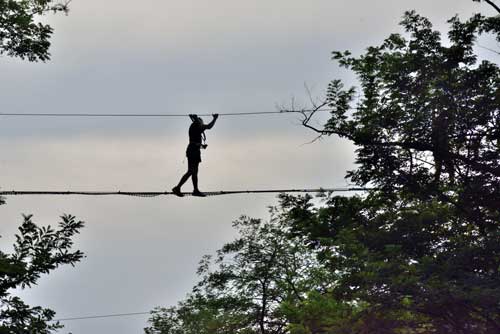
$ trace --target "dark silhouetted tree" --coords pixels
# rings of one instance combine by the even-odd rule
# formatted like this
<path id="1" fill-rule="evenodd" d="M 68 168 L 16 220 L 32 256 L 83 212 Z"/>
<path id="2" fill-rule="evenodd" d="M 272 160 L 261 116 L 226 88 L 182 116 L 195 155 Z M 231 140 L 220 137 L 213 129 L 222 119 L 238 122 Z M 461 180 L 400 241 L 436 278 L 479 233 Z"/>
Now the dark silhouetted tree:
<path id="1" fill-rule="evenodd" d="M 292 238 L 289 234 L 289 228 L 284 217 L 274 211 L 273 217 L 269 222 L 243 217 L 233 224 L 239 233 L 239 237 L 219 250 L 215 259 L 207 256 L 201 261 L 198 273 L 202 279 L 195 287 L 191 295 L 176 307 L 165 309 L 157 309 L 150 320 L 150 327 L 146 329 L 146 334 L 202 334 L 206 333 L 231 334 L 235 333 L 256 334 L 279 334 L 288 333 L 288 325 L 284 308 L 288 309 L 306 299 L 309 292 L 314 291 L 327 292 L 335 274 L 321 268 L 317 260 L 315 252 L 307 248 L 299 236 Z"/>
<path id="2" fill-rule="evenodd" d="M 52 333 L 63 326 L 58 323 L 50 323 L 56 312 L 39 306 L 33 307 L 26 304 L 19 298 L 11 295 L 12 290 L 18 288 L 28 288 L 35 284 L 42 274 L 47 274 L 61 265 L 66 264 L 73 265 L 81 259 L 83 255 L 80 251 L 71 251 L 73 243 L 72 238 L 83 226 L 83 222 L 78 221 L 72 216 L 63 216 L 57 230 L 50 227 L 39 227 L 33 223 L 31 216 L 24 216 L 24 221 L 19 229 L 19 233 L 16 237 L 13 254 L 8 254 L 0 251 L 0 334 L 34 334 L 45 334 Z"/>
<path id="3" fill-rule="evenodd" d="M 451 27 L 445 42 L 427 19 L 409 11 L 401 21 L 407 35 L 393 34 L 379 46 L 369 48 L 357 58 L 349 52 L 334 52 L 334 59 L 357 75 L 361 87 L 345 89 L 341 81 L 335 80 L 329 85 L 325 101 L 313 106 L 315 111 L 327 106 L 332 109 L 330 118 L 323 128 L 311 125 L 315 112 L 304 111 L 303 125 L 322 135 L 337 135 L 356 144 L 356 169 L 348 172 L 347 177 L 356 185 L 374 188 L 362 195 L 347 197 L 328 195 L 320 205 L 310 197 L 282 195 L 278 213 L 269 224 L 246 217 L 235 223 L 241 237 L 221 248 L 214 262 L 203 261 L 200 267 L 201 281 L 187 299 L 174 308 L 155 310 L 146 334 L 215 333 L 265 334 L 387 334 L 391 333 L 500 334 L 500 70 L 497 64 L 479 60 L 474 51 L 476 39 L 483 33 L 500 40 L 500 16 L 488 17 L 476 15 L 464 23 L 456 17 L 449 21 Z"/>
<path id="4" fill-rule="evenodd" d="M 449 42 L 444 43 L 429 21 L 413 12 L 408 12 L 401 23 L 409 37 L 393 34 L 381 46 L 371 47 L 361 56 L 355 58 L 348 52 L 334 52 L 334 58 L 343 66 L 355 72 L 360 82 L 359 97 L 355 88 L 345 89 L 338 79 L 329 84 L 326 101 L 315 107 L 328 106 L 334 110 L 324 128 L 310 126 L 311 114 L 304 113 L 304 125 L 323 135 L 337 135 L 352 141 L 357 147 L 357 169 L 348 172 L 347 177 L 359 186 L 369 185 L 376 188 L 363 196 L 348 198 L 330 197 L 322 209 L 313 208 L 310 197 L 282 196 L 297 235 L 307 235 L 309 245 L 321 253 L 324 262 L 343 275 L 333 290 L 323 299 L 360 306 L 363 310 L 351 316 L 351 326 L 347 333 L 500 333 L 500 70 L 497 64 L 487 61 L 479 61 L 474 52 L 475 40 L 482 34 L 489 34 L 500 41 L 500 16 L 490 17 L 476 15 L 464 23 L 456 17 L 450 20 Z M 306 333 L 339 333 L 328 329 L 332 319 L 327 315 L 322 319 L 306 312 L 298 321 Z"/>
<path id="5" fill-rule="evenodd" d="M 31 61 L 45 61 L 51 58 L 49 51 L 50 44 L 49 40 L 52 34 L 53 30 L 51 26 L 37 21 L 37 18 L 49 12 L 63 12 L 67 13 L 69 0 L 65 3 L 58 2 L 51 0 L 0 0 L 0 54 L 5 54 L 13 57 L 17 57 Z"/>

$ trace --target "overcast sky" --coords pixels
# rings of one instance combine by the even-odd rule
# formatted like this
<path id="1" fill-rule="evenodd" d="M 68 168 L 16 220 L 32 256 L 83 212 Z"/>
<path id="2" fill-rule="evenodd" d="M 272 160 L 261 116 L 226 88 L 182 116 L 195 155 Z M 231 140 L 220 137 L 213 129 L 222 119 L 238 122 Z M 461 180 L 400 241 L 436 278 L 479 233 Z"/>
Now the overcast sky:
<path id="1" fill-rule="evenodd" d="M 330 51 L 350 49 L 357 53 L 370 45 L 379 44 L 389 33 L 400 31 L 398 23 L 405 10 L 414 9 L 428 17 L 442 30 L 446 27 L 445 20 L 457 13 L 466 16 L 478 11 L 494 14 L 488 7 L 468 0 L 335 0 L 209 1 L 175 0 L 73 0 L 69 15 L 48 16 L 47 20 L 55 27 L 51 62 L 32 64 L 4 57 L 0 58 L 0 112 L 193 113 L 275 111 L 277 105 L 289 105 L 293 97 L 298 106 L 307 106 L 306 82 L 316 97 L 322 97 L 327 83 L 335 77 L 353 83 L 352 75 L 340 69 L 330 59 Z M 0 248 L 8 250 L 24 213 L 32 213 L 38 224 L 56 224 L 61 213 L 71 213 L 87 223 L 75 245 L 88 256 L 74 268 L 64 267 L 41 279 L 40 285 L 20 293 L 28 303 L 54 308 L 58 318 L 92 315 L 149 311 L 156 306 L 170 306 L 182 299 L 196 281 L 195 268 L 201 256 L 214 251 L 235 236 L 230 223 L 241 215 L 267 218 L 267 207 L 278 203 L 273 195 L 239 195 L 200 199 L 165 197 L 151 199 L 115 197 L 8 197 L 6 205 L 0 207 Z M 6 190 L 92 190 L 165 191 L 175 185 L 186 168 L 185 151 L 189 118 L 115 118 L 38 118 L 20 119 L 1 117 L 0 122 L 0 186 Z M 299 125 L 299 119 L 293 115 L 221 117 L 214 128 L 207 133 L 209 148 L 203 154 L 200 175 L 200 189 L 205 190 L 346 186 L 345 171 L 353 166 L 354 148 L 347 142 L 332 138 L 306 145 L 316 136 Z M 66 322 L 62 333 L 129 334 L 142 332 L 147 316 Z M 191 191 L 189 182 L 182 190 Z"/>

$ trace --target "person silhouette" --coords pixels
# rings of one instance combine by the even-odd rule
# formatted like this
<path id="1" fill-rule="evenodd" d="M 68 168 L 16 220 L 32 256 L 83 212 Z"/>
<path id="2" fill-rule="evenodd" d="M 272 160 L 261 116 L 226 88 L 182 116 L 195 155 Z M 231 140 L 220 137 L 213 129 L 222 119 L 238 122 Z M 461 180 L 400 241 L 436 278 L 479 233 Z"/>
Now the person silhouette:
<path id="1" fill-rule="evenodd" d="M 205 139 L 206 139 L 204 131 L 212 128 L 218 118 L 219 114 L 212 114 L 213 118 L 211 122 L 205 125 L 200 117 L 194 114 L 190 114 L 189 116 L 192 121 L 192 123 L 189 128 L 189 143 L 186 150 L 186 154 L 188 161 L 188 170 L 181 178 L 177 186 L 172 189 L 173 194 L 180 197 L 184 196 L 181 191 L 182 186 L 191 176 L 193 185 L 193 196 L 203 197 L 207 196 L 198 189 L 198 168 L 201 161 L 201 149 L 206 149 Z"/>

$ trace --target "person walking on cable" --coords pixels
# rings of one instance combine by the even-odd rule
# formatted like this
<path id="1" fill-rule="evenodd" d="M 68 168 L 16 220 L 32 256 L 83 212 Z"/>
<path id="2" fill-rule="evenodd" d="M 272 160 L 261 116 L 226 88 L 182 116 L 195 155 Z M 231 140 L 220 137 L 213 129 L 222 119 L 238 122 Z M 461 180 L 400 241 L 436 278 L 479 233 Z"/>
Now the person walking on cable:
<path id="1" fill-rule="evenodd" d="M 218 114 L 212 114 L 213 118 L 211 122 L 205 125 L 200 117 L 194 114 L 188 115 L 193 122 L 189 128 L 189 143 L 186 152 L 188 163 L 188 170 L 181 178 L 177 186 L 173 187 L 171 192 L 180 197 L 184 196 L 181 191 L 181 187 L 191 176 L 193 185 L 193 196 L 203 197 L 207 196 L 198 189 L 198 168 L 201 161 L 201 149 L 206 149 L 207 147 L 205 140 L 206 139 L 204 131 L 212 128 L 218 118 Z"/>

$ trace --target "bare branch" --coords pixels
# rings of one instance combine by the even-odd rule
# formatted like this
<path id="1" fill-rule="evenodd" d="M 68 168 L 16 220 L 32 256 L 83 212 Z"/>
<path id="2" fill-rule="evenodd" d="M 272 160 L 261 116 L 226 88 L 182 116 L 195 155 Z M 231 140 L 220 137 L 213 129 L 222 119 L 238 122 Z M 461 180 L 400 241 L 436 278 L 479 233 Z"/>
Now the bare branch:
<path id="1" fill-rule="evenodd" d="M 306 82 L 305 84 L 304 82 L 304 86 L 307 92 L 310 102 L 314 109 L 317 106 L 312 96 L 312 92 L 311 91 Z"/>
<path id="2" fill-rule="evenodd" d="M 419 158 L 415 156 L 414 159 L 415 159 L 421 162 L 429 165 L 435 167 L 435 164 L 432 163 L 423 159 Z"/>
<path id="3" fill-rule="evenodd" d="M 315 127 L 309 124 L 309 123 L 317 111 L 319 110 L 328 104 L 328 103 L 329 102 L 325 101 L 318 105 L 315 105 L 313 109 L 311 110 L 305 111 L 307 110 L 303 110 L 295 111 L 302 114 L 304 118 L 303 117 L 302 125 L 318 133 L 320 133 L 320 136 L 327 134 L 331 134 L 333 133 L 327 131 L 318 129 Z"/>
<path id="4" fill-rule="evenodd" d="M 299 146 L 302 146 L 312 144 L 319 140 L 321 140 L 323 137 L 323 135 L 319 135 L 317 136 L 312 140 L 301 145 Z"/>

